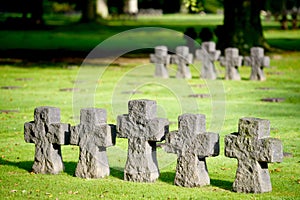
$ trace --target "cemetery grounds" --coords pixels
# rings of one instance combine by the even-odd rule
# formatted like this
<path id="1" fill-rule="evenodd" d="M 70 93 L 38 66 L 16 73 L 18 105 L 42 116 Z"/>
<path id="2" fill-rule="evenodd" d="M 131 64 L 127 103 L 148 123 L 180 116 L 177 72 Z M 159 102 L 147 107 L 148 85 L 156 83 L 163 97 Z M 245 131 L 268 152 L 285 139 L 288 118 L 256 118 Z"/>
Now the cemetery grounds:
<path id="1" fill-rule="evenodd" d="M 108 123 L 116 124 L 116 114 L 127 113 L 127 100 L 145 98 L 157 101 L 159 106 L 158 115 L 170 119 L 170 130 L 177 130 L 177 118 L 181 113 L 179 103 L 196 102 L 200 113 L 207 116 L 207 130 L 214 130 L 212 119 L 213 103 L 212 98 L 197 98 L 189 97 L 190 92 L 196 94 L 213 94 L 210 85 L 215 84 L 224 91 L 223 107 L 225 111 L 220 131 L 220 156 L 206 159 L 212 185 L 198 188 L 186 188 L 174 186 L 173 182 L 175 174 L 176 155 L 165 153 L 162 149 L 158 149 L 157 154 L 161 177 L 154 183 L 135 183 L 123 181 L 123 170 L 127 156 L 127 139 L 117 139 L 116 146 L 107 148 L 108 159 L 110 163 L 111 175 L 103 179 L 81 179 L 74 176 L 80 148 L 76 146 L 62 146 L 62 154 L 66 170 L 58 175 L 47 175 L 30 173 L 34 158 L 34 144 L 25 143 L 23 136 L 23 126 L 25 122 L 32 121 L 34 108 L 40 106 L 53 106 L 61 109 L 61 122 L 77 125 L 76 114 L 73 114 L 74 97 L 71 88 L 75 88 L 81 68 L 79 64 L 70 64 L 66 61 L 62 62 L 23 62 L 19 60 L 1 62 L 0 70 L 0 85 L 1 89 L 0 112 L 0 199 L 121 199 L 240 199 L 300 199 L 300 117 L 299 113 L 300 109 L 300 30 L 280 31 L 273 22 L 264 23 L 266 37 L 271 45 L 285 50 L 268 54 L 271 59 L 271 67 L 265 69 L 267 80 L 263 82 L 249 81 L 250 67 L 242 66 L 240 70 L 242 81 L 224 81 L 224 69 L 217 63 L 215 64 L 220 77 L 213 83 L 199 79 L 198 61 L 191 68 L 193 79 L 182 82 L 190 89 L 182 92 L 180 82 L 175 77 L 175 65 L 170 66 L 170 78 L 165 80 L 153 78 L 154 65 L 149 63 L 149 57 L 145 56 L 123 57 L 119 58 L 109 65 L 98 80 L 92 84 L 96 85 L 95 97 L 95 107 L 107 109 L 108 115 Z M 237 167 L 237 160 L 224 157 L 224 136 L 237 131 L 238 120 L 243 117 L 255 117 L 271 120 L 271 136 L 282 140 L 284 151 L 288 153 L 283 162 L 269 164 L 273 192 L 260 194 L 243 194 L 232 192 L 232 185 Z M 7 39 L 0 39 L 2 44 L 17 41 L 11 44 L 19 48 L 25 47 L 34 41 L 32 48 L 38 49 L 42 46 L 52 48 L 59 44 L 66 48 L 76 49 L 82 45 L 87 49 L 95 45 L 102 40 L 124 30 L 141 26 L 159 26 L 184 31 L 186 25 L 203 26 L 214 26 L 221 23 L 221 18 L 206 15 L 206 19 L 186 16 L 172 21 L 170 16 L 140 19 L 132 21 L 113 20 L 105 23 L 110 26 L 103 30 L 92 25 L 94 32 L 86 30 L 79 32 L 80 38 L 74 43 L 77 27 L 64 34 L 64 30 L 53 31 L 51 37 L 47 31 L 21 33 L 24 43 L 19 43 L 18 33 L 13 31 L 0 31 Z M 107 63 L 107 59 L 94 59 L 86 69 L 92 73 L 96 70 L 103 70 Z M 262 98 L 283 98 L 281 102 L 263 102 Z M 148 33 L 142 33 L 136 39 L 144 38 Z M 183 39 L 173 45 L 185 44 Z M 184 22 L 185 26 L 178 26 Z"/>

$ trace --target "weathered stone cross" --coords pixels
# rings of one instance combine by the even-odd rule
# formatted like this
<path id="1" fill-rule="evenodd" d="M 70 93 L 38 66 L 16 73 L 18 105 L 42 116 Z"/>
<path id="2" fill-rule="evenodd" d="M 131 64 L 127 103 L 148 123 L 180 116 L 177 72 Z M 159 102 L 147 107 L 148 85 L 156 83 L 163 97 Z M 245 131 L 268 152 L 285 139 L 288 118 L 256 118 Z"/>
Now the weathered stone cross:
<path id="1" fill-rule="evenodd" d="M 189 64 L 192 64 L 193 62 L 193 54 L 190 54 L 189 52 L 189 48 L 186 46 L 179 46 L 177 47 L 176 48 L 176 55 L 173 55 L 172 58 L 172 62 L 178 65 L 177 73 L 176 74 L 176 78 L 184 78 L 188 79 L 192 78 L 191 72 L 190 71 Z"/>
<path id="2" fill-rule="evenodd" d="M 110 172 L 108 160 L 106 153 L 106 147 L 113 146 L 115 139 L 115 129 L 113 126 L 107 125 L 106 120 L 106 110 L 102 109 L 94 108 L 87 108 L 85 109 L 81 109 L 80 116 L 80 124 L 76 126 L 71 127 L 71 138 L 70 143 L 74 145 L 78 145 L 80 148 L 80 154 L 78 163 L 75 172 L 75 176 L 83 178 L 101 178 L 107 176 Z"/>
<path id="3" fill-rule="evenodd" d="M 220 50 L 216 50 L 215 46 L 216 46 L 214 42 L 203 42 L 201 46 L 201 49 L 197 49 L 195 53 L 197 58 L 198 59 L 202 61 L 201 75 L 200 76 L 201 78 L 206 79 L 215 80 L 217 77 L 217 73 L 214 65 L 214 61 L 218 60 L 220 56 L 221 53 Z"/>
<path id="4" fill-rule="evenodd" d="M 246 57 L 245 58 L 245 65 L 247 65 L 251 66 L 251 73 L 250 80 L 258 80 L 262 81 L 266 80 L 263 69 L 265 67 L 269 67 L 270 65 L 270 59 L 268 56 L 264 56 L 264 49 L 260 47 L 252 47 L 251 50 L 251 55 Z"/>
<path id="5" fill-rule="evenodd" d="M 239 56 L 239 50 L 236 48 L 226 48 L 225 51 L 225 57 L 221 57 L 220 60 L 220 64 L 223 66 L 225 66 L 226 73 L 225 74 L 225 79 L 228 80 L 239 80 L 241 79 L 238 71 L 238 67 L 241 66 L 243 57 L 241 56 Z"/>
<path id="6" fill-rule="evenodd" d="M 205 123 L 205 115 L 197 114 L 184 114 L 178 117 L 178 131 L 172 131 L 166 135 L 166 142 L 163 146 L 164 150 L 170 153 L 175 153 L 178 155 L 175 179 L 174 184 L 179 186 L 190 187 L 202 186 L 210 184 L 210 180 L 206 164 L 205 158 L 209 156 L 215 156 L 219 155 L 219 135 L 215 133 L 206 132 Z"/>
<path id="7" fill-rule="evenodd" d="M 272 189 L 268 167 L 268 163 L 275 162 L 282 162 L 283 156 L 282 142 L 278 139 L 268 137 L 270 134 L 270 122 L 266 120 L 254 118 L 241 118 L 239 121 L 239 129 L 238 133 L 233 133 L 225 137 L 225 156 L 238 159 L 238 167 L 235 180 L 233 184 L 233 190 L 237 192 L 254 193 L 270 192 Z"/>
<path id="8" fill-rule="evenodd" d="M 34 163 L 32 169 L 34 173 L 42 173 L 57 174 L 64 170 L 64 166 L 61 154 L 61 145 L 69 144 L 70 136 L 70 125 L 60 123 L 60 112 L 59 108 L 51 107 L 39 107 L 34 110 L 34 121 L 24 123 L 24 138 L 26 142 L 35 143 L 35 156 Z"/>
<path id="9" fill-rule="evenodd" d="M 155 54 L 150 54 L 150 62 L 155 63 L 156 67 L 154 76 L 156 77 L 167 78 L 169 77 L 168 72 L 167 66 L 170 64 L 171 55 L 168 55 L 168 50 L 166 46 L 159 46 L 155 47 Z"/>
<path id="10" fill-rule="evenodd" d="M 156 155 L 156 142 L 162 140 L 168 130 L 169 123 L 167 119 L 160 118 L 156 118 L 156 102 L 151 100 L 132 100 L 128 102 L 128 114 L 118 116 L 117 121 L 117 136 L 123 138 L 128 138 L 128 154 L 126 163 L 124 171 L 124 179 L 129 181 L 140 182 L 152 182 L 156 180 L 159 176 L 159 172 L 157 160 Z"/>

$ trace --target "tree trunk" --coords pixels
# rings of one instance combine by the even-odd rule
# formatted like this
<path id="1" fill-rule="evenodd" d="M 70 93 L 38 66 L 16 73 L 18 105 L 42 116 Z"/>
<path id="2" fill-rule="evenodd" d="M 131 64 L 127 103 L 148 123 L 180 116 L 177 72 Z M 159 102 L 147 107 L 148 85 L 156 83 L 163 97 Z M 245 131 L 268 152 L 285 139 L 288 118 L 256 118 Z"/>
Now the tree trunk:
<path id="1" fill-rule="evenodd" d="M 33 0 L 31 6 L 31 19 L 33 20 L 34 24 L 39 25 L 43 24 L 44 23 L 43 16 L 43 0 Z M 23 16 L 24 18 L 24 14 L 23 12 Z"/>
<path id="2" fill-rule="evenodd" d="M 222 50 L 228 47 L 235 47 L 239 49 L 241 54 L 249 54 L 250 48 L 254 46 L 258 46 L 266 48 L 269 48 L 263 35 L 263 31 L 260 16 L 260 12 L 264 7 L 265 1 L 259 0 L 224 0 L 224 22 L 223 26 L 219 26 L 216 30 L 216 34 L 218 38 L 218 48 Z"/>
<path id="3" fill-rule="evenodd" d="M 82 13 L 81 22 L 88 22 L 95 21 L 96 19 L 96 1 L 94 0 L 81 0 L 82 2 Z"/>

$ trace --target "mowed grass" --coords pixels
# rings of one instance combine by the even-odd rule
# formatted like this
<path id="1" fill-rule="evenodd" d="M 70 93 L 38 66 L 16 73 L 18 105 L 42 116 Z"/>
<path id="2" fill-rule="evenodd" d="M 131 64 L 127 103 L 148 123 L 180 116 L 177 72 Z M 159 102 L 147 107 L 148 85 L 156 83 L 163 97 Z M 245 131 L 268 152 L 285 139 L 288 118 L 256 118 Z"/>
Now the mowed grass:
<path id="1" fill-rule="evenodd" d="M 125 31 L 143 27 L 157 27 L 171 29 L 183 33 L 189 27 L 194 27 L 198 34 L 202 28 L 207 27 L 213 31 L 217 26 L 223 24 L 223 15 L 204 15 L 206 16 L 195 15 L 169 14 L 161 16 L 142 16 L 136 19 L 129 18 L 124 16 L 120 18 L 108 20 L 102 20 L 97 23 L 91 23 L 83 24 L 75 23 L 80 20 L 78 15 L 72 16 L 68 16 L 62 15 L 58 16 L 54 15 L 45 15 L 45 20 L 48 27 L 46 30 L 22 30 L 18 31 L 12 30 L 0 30 L 0 50 L 21 49 L 44 50 L 58 50 L 86 51 L 88 52 L 96 46 L 110 37 Z M 279 22 L 263 20 L 264 32 L 266 39 L 271 46 L 281 49 L 290 50 L 300 50 L 300 30 L 288 30 L 284 31 L 280 30 L 280 26 Z M 172 40 L 172 34 L 167 34 L 163 31 L 159 31 L 154 33 L 142 32 L 134 36 L 135 40 L 142 42 L 146 39 L 152 41 L 170 40 L 166 44 L 170 48 L 174 48 L 179 45 L 184 45 L 185 41 L 182 34 L 181 39 Z M 118 49 L 118 48 L 132 45 L 132 40 L 125 38 L 121 44 L 112 44 L 110 48 Z M 201 40 L 197 39 L 198 43 Z"/>
<path id="2" fill-rule="evenodd" d="M 300 100 L 300 75 L 299 52 L 285 52 L 281 54 L 271 54 L 271 68 L 265 69 L 267 81 L 263 82 L 249 81 L 250 67 L 241 67 L 240 72 L 242 77 L 242 81 L 224 81 L 224 69 L 217 64 L 219 79 L 212 82 L 199 79 L 199 61 L 192 67 L 193 79 L 187 81 L 174 79 L 176 66 L 170 66 L 171 79 L 165 80 L 153 78 L 154 66 L 149 63 L 148 59 L 138 59 L 120 58 L 106 68 L 107 59 L 86 60 L 87 67 L 65 63 L 20 63 L 0 66 L 0 87 L 17 85 L 16 89 L 1 89 L 0 110 L 12 110 L 16 112 L 1 111 L 0 116 L 0 154 L 0 199 L 7 199 L 162 199 L 300 199 L 300 173 L 299 169 L 300 153 L 300 124 L 299 120 Z M 30 173 L 34 158 L 34 144 L 25 143 L 23 136 L 23 126 L 25 122 L 32 121 L 34 108 L 40 106 L 52 106 L 61 108 L 61 122 L 77 125 L 80 106 L 89 105 L 106 109 L 108 113 L 108 123 L 116 123 L 116 115 L 127 112 L 127 100 L 145 98 L 156 100 L 158 104 L 158 115 L 170 119 L 170 130 L 177 130 L 177 118 L 181 113 L 188 112 L 205 114 L 207 118 L 207 130 L 219 132 L 221 149 L 219 157 L 207 158 L 207 163 L 212 185 L 199 188 L 184 188 L 173 185 L 176 163 L 176 155 L 164 153 L 161 148 L 157 150 L 159 166 L 161 173 L 160 178 L 154 183 L 134 183 L 123 181 L 123 171 L 127 155 L 127 139 L 117 139 L 117 145 L 107 149 L 112 175 L 103 179 L 89 180 L 73 177 L 78 159 L 79 148 L 75 146 L 62 146 L 62 153 L 66 171 L 56 175 L 43 175 Z M 1 49 L 48 49 L 89 50 L 108 38 L 123 31 L 146 26 L 157 26 L 183 32 L 187 26 L 194 26 L 198 32 L 203 27 L 214 27 L 222 22 L 222 16 L 191 16 L 168 15 L 161 17 L 141 18 L 137 20 L 119 20 L 103 21 L 99 24 L 72 24 L 55 28 L 51 30 L 27 31 L 0 31 L 0 39 Z M 271 136 L 282 140 L 285 152 L 293 153 L 293 157 L 286 157 L 283 163 L 268 164 L 274 190 L 270 193 L 258 194 L 238 194 L 231 191 L 237 166 L 237 160 L 224 157 L 224 135 L 237 131 L 238 121 L 242 117 L 256 117 L 271 120 Z M 278 23 L 264 22 L 265 34 L 270 44 L 280 49 L 299 50 L 299 30 L 280 31 Z M 127 47 L 147 39 L 150 44 L 164 40 L 168 46 L 173 47 L 186 43 L 181 35 L 169 35 L 170 31 L 150 33 L 141 31 L 136 35 L 129 35 L 129 39 L 125 37 L 122 43 L 114 43 L 110 48 Z M 262 102 L 261 99 L 269 97 L 285 98 L 285 101 L 277 103 Z M 200 94 L 211 94 L 211 98 L 198 99 L 188 97 L 191 93 Z M 55 24 L 57 20 L 48 18 L 48 22 Z M 70 88 L 77 88 L 75 93 L 67 90 Z"/>
<path id="3" fill-rule="evenodd" d="M 271 55 L 271 68 L 264 69 L 267 75 L 267 81 L 263 82 L 249 81 L 250 67 L 241 67 L 240 72 L 242 77 L 242 81 L 224 81 L 224 69 L 217 64 L 219 78 L 212 87 L 209 82 L 199 79 L 199 61 L 192 68 L 193 79 L 186 81 L 180 81 L 174 78 L 176 66 L 170 66 L 171 78 L 166 80 L 153 78 L 154 66 L 149 64 L 148 59 L 136 59 L 120 58 L 111 65 L 105 69 L 105 60 L 94 60 L 93 66 L 80 67 L 61 64 L 50 65 L 26 64 L 4 65 L 0 67 L 1 75 L 0 86 L 16 86 L 20 88 L 7 90 L 1 88 L 0 105 L 1 110 L 16 110 L 17 112 L 0 113 L 0 150 L 1 154 L 0 167 L 0 199 L 7 199 L 120 199 L 265 199 L 299 199 L 300 175 L 299 167 L 300 153 L 300 124 L 299 120 L 300 100 L 300 79 L 299 52 Z M 111 175 L 103 179 L 82 179 L 73 176 L 78 159 L 79 148 L 75 146 L 62 146 L 62 153 L 65 165 L 65 171 L 57 175 L 46 175 L 30 173 L 34 158 L 34 144 L 25 143 L 23 136 L 23 123 L 33 120 L 33 111 L 35 107 L 48 105 L 61 108 L 61 122 L 75 124 L 78 112 L 72 110 L 76 105 L 76 95 L 69 91 L 59 91 L 63 89 L 76 87 L 81 89 L 78 94 L 87 95 L 87 91 L 80 87 L 81 81 L 80 73 L 88 72 L 84 77 L 92 77 L 96 74 L 100 74 L 95 82 L 92 78 L 87 79 L 96 90 L 92 95 L 95 101 L 95 107 L 108 109 L 108 123 L 116 123 L 116 116 L 121 113 L 127 113 L 127 100 L 132 99 L 146 98 L 156 100 L 159 108 L 158 115 L 169 118 L 171 131 L 177 129 L 177 117 L 182 111 L 197 112 L 207 115 L 207 129 L 212 131 L 215 127 L 211 124 L 223 125 L 219 131 L 221 149 L 219 157 L 207 158 L 207 163 L 212 185 L 198 188 L 186 188 L 173 186 L 177 156 L 165 153 L 159 148 L 157 152 L 159 165 L 161 173 L 160 178 L 154 183 L 135 183 L 123 181 L 123 174 L 127 153 L 127 139 L 118 139 L 116 146 L 107 148 L 111 171 Z M 285 152 L 292 153 L 293 157 L 286 157 L 282 163 L 268 164 L 273 187 L 273 192 L 262 194 L 240 194 L 231 191 L 237 166 L 237 160 L 224 157 L 224 135 L 237 131 L 238 119 L 245 116 L 269 119 L 271 123 L 271 136 L 282 140 Z M 215 99 L 211 98 L 197 99 L 188 97 L 189 93 L 204 94 L 214 94 L 214 91 L 219 91 L 219 97 Z M 285 98 L 284 102 L 274 103 L 262 102 L 260 98 L 275 97 Z M 215 103 L 220 103 L 217 112 L 223 118 L 216 122 L 212 122 Z M 186 104 L 194 105 L 195 101 L 198 107 L 190 107 Z M 135 94 L 130 92 L 134 90 Z"/>

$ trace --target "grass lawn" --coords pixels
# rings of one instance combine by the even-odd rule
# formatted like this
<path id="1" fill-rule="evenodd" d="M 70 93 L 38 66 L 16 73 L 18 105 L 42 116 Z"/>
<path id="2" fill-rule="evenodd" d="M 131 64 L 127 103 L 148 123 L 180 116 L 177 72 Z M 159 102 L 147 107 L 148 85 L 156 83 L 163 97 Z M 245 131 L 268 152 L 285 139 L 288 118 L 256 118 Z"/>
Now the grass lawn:
<path id="1" fill-rule="evenodd" d="M 212 82 L 199 79 L 199 61 L 191 67 L 193 78 L 187 81 L 174 79 L 176 66 L 170 66 L 171 78 L 166 80 L 153 78 L 154 66 L 149 63 L 148 58 L 119 58 L 105 68 L 110 59 L 87 59 L 84 66 L 72 65 L 65 63 L 47 63 L 47 64 L 24 62 L 0 66 L 0 111 L 0 182 L 0 199 L 172 199 L 300 199 L 300 193 L 300 119 L 299 115 L 300 105 L 300 65 L 299 60 L 300 52 L 286 51 L 280 54 L 270 54 L 272 67 L 265 69 L 267 80 L 263 82 L 249 81 L 250 67 L 240 67 L 241 81 L 224 81 L 224 69 L 217 64 L 219 79 Z M 73 176 L 78 159 L 79 148 L 75 146 L 63 146 L 62 151 L 65 167 L 65 171 L 57 175 L 44 175 L 30 173 L 34 158 L 34 144 L 25 143 L 23 136 L 23 126 L 25 122 L 33 120 L 33 111 L 35 107 L 47 105 L 61 108 L 61 120 L 65 123 L 77 124 L 78 110 L 81 106 L 93 106 L 108 109 L 108 123 L 116 123 L 116 115 L 127 112 L 127 100 L 145 98 L 156 100 L 158 104 L 158 116 L 167 117 L 171 123 L 170 130 L 177 130 L 177 117 L 183 112 L 203 113 L 207 116 L 207 130 L 219 132 L 221 149 L 219 157 L 207 158 L 207 163 L 212 185 L 198 188 L 184 188 L 173 185 L 176 163 L 176 155 L 164 153 L 162 149 L 158 149 L 158 161 L 161 174 L 159 179 L 154 183 L 134 183 L 123 181 L 123 174 L 127 153 L 127 139 L 117 139 L 117 145 L 107 149 L 112 175 L 103 179 L 82 179 Z M 240 194 L 231 191 L 237 166 L 237 160 L 224 157 L 224 135 L 237 131 L 238 120 L 242 117 L 256 117 L 271 120 L 271 136 L 282 140 L 285 152 L 291 153 L 293 157 L 286 157 L 282 163 L 268 164 L 273 188 L 271 193 L 257 194 Z M 104 23 L 111 23 L 107 29 L 90 25 L 81 25 L 82 30 L 75 26 L 61 27 L 51 31 L 0 31 L 2 48 L 26 48 L 32 41 L 36 41 L 31 48 L 56 48 L 60 41 L 62 48 L 82 48 L 91 48 L 107 37 L 131 27 L 137 27 L 135 23 L 154 25 L 158 21 L 183 30 L 185 26 L 179 27 L 167 16 L 165 23 L 155 19 L 141 19 L 136 22 L 118 20 Z M 266 28 L 265 35 L 282 48 L 284 40 L 291 41 L 300 37 L 294 31 L 284 32 L 276 30 L 272 24 Z M 284 98 L 284 102 L 262 102 L 261 99 L 270 97 Z M 191 98 L 187 96 L 194 94 L 211 94 L 211 98 Z M 222 19 L 215 18 L 211 22 L 203 21 L 213 26 Z M 190 22 L 189 15 L 182 20 L 197 24 L 197 20 Z M 12 38 L 19 38 L 18 42 L 11 42 Z M 68 88 L 76 88 L 76 92 L 70 92 Z M 95 28 L 91 30 L 82 27 L 87 26 Z M 142 32 L 140 37 L 148 37 Z M 19 43 L 25 40 L 29 43 Z M 97 40 L 95 32 L 99 34 Z M 84 41 L 91 42 L 86 45 Z M 30 35 L 36 33 L 36 37 Z"/>
<path id="2" fill-rule="evenodd" d="M 25 30 L 21 31 L 9 30 L 0 30 L 0 50 L 22 49 L 41 50 L 50 50 L 83 51 L 88 52 L 94 48 L 94 47 L 108 38 L 126 30 L 143 27 L 158 27 L 170 29 L 183 33 L 187 27 L 194 27 L 198 34 L 204 26 L 214 30 L 216 26 L 223 23 L 223 15 L 208 15 L 204 16 L 196 15 L 188 15 L 168 14 L 170 15 L 148 17 L 142 16 L 136 20 L 132 19 L 130 20 L 120 19 L 104 20 L 99 23 L 83 24 L 78 24 L 79 16 L 72 17 L 62 16 L 58 17 L 50 15 L 44 16 L 49 29 L 43 30 Z M 300 50 L 300 30 L 291 30 L 281 31 L 279 22 L 269 21 L 271 22 L 263 21 L 264 31 L 266 38 L 271 46 L 287 50 Z M 175 48 L 176 46 L 185 44 L 183 37 L 175 41 L 171 39 L 172 35 L 166 34 L 162 30 L 151 34 L 151 40 L 158 41 L 163 40 L 167 40 L 166 44 L 171 48 Z M 150 33 L 145 32 L 134 36 L 137 41 L 150 40 L 147 36 Z M 112 45 L 111 49 L 126 45 L 130 45 L 131 41 L 125 38 L 122 44 Z M 62 18 L 68 23 L 61 25 Z"/>
<path id="3" fill-rule="evenodd" d="M 156 198 L 160 199 L 215 198 L 250 199 L 257 198 L 290 199 L 299 198 L 300 173 L 299 168 L 300 150 L 299 145 L 300 141 L 299 130 L 300 124 L 299 119 L 300 99 L 299 58 L 300 54 L 295 52 L 281 55 L 272 55 L 272 68 L 266 69 L 267 81 L 263 82 L 253 82 L 248 80 L 250 70 L 246 67 L 241 68 L 242 81 L 223 81 L 224 69 L 218 66 L 220 74 L 220 79 L 215 81 L 217 86 L 222 86 L 226 100 L 222 102 L 227 114 L 217 123 L 224 123 L 220 130 L 221 148 L 220 156 L 207 159 L 212 185 L 201 188 L 187 188 L 177 187 L 173 185 L 176 162 L 176 155 L 164 153 L 160 148 L 158 152 L 159 166 L 162 174 L 156 183 L 134 183 L 122 181 L 123 172 L 126 159 L 127 140 L 118 138 L 116 147 L 108 148 L 108 155 L 111 167 L 111 176 L 103 179 L 93 180 L 80 179 L 73 176 L 78 158 L 78 146 L 64 146 L 62 150 L 66 171 L 58 175 L 42 175 L 30 173 L 34 155 L 34 145 L 25 143 L 23 139 L 23 126 L 24 122 L 33 120 L 33 111 L 35 107 L 44 105 L 55 106 L 61 109 L 62 121 L 75 125 L 76 114 L 73 109 L 75 95 L 68 91 L 60 91 L 61 89 L 74 87 L 74 81 L 79 80 L 77 74 L 83 72 L 81 68 L 74 66 L 68 66 L 48 65 L 43 67 L 33 64 L 26 66 L 17 65 L 11 66 L 1 66 L 1 77 L 0 86 L 16 86 L 21 87 L 9 90 L 1 89 L 1 101 L 0 109 L 5 110 L 16 110 L 16 112 L 1 113 L 0 131 L 0 148 L 1 152 L 0 171 L 1 198 L 22 199 L 26 198 L 75 199 L 107 198 L 116 199 Z M 212 118 L 214 100 L 210 98 L 204 99 L 194 99 L 188 97 L 189 92 L 206 94 L 214 93 L 208 89 L 218 89 L 209 86 L 210 83 L 199 79 L 196 68 L 192 68 L 194 79 L 180 82 L 174 78 L 174 66 L 170 67 L 172 79 L 164 80 L 152 78 L 153 66 L 148 64 L 148 60 L 140 59 L 127 59 L 121 58 L 103 71 L 101 67 L 86 67 L 87 72 L 93 75 L 102 72 L 101 78 L 96 82 L 91 83 L 97 87 L 94 95 L 96 107 L 105 108 L 108 112 L 108 123 L 115 123 L 116 115 L 120 113 L 127 113 L 127 99 L 149 98 L 157 101 L 159 106 L 159 116 L 168 117 L 171 122 L 171 130 L 176 130 L 177 117 L 181 112 L 182 107 L 189 112 L 195 112 L 197 108 L 192 108 L 185 104 L 193 104 L 195 100 L 198 105 L 199 112 L 207 115 L 207 128 L 213 131 Z M 277 163 L 269 165 L 273 187 L 273 192 L 264 194 L 238 194 L 231 191 L 231 186 L 234 180 L 237 163 L 235 159 L 226 158 L 223 153 L 224 145 L 224 135 L 237 131 L 238 119 L 246 116 L 257 117 L 271 120 L 271 136 L 282 139 L 284 151 L 292 153 L 293 157 L 285 158 L 283 163 Z M 273 103 L 263 102 L 259 100 L 266 97 L 278 97 L 285 98 L 285 102 Z M 180 92 L 176 87 L 189 89 Z M 135 94 L 129 94 L 133 90 L 140 91 Z M 86 91 L 80 91 L 82 95 L 86 95 Z M 264 91 L 260 88 L 270 88 Z"/>

